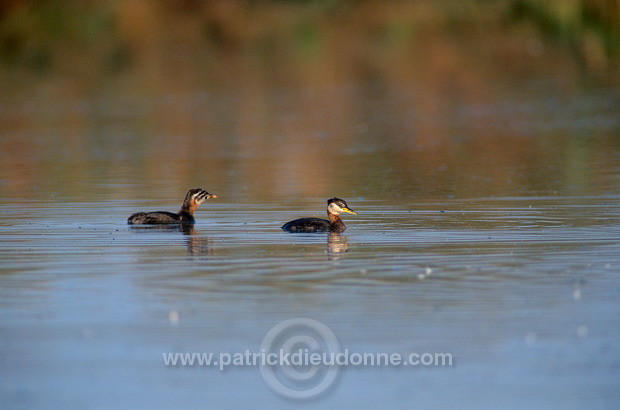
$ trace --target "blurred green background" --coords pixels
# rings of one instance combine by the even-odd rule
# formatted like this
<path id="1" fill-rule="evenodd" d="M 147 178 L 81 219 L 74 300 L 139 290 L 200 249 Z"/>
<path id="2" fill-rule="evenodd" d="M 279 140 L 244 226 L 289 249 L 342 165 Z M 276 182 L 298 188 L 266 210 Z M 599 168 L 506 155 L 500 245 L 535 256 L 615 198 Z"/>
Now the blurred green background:
<path id="1" fill-rule="evenodd" d="M 84 1 L 56 0 L 4 0 L 0 5 L 0 51 L 4 70 L 27 69 L 38 72 L 113 74 L 143 63 L 154 50 L 166 44 L 181 54 L 190 50 L 200 51 L 198 58 L 204 61 L 213 60 L 222 54 L 239 54 L 253 50 L 254 58 L 282 52 L 297 62 L 311 64 L 340 44 L 347 44 L 351 54 L 366 55 L 375 51 L 374 59 L 384 61 L 414 53 L 431 37 L 471 38 L 484 37 L 495 39 L 502 57 L 517 59 L 544 53 L 547 45 L 564 50 L 584 70 L 598 74 L 612 74 L 617 62 L 620 34 L 620 3 L 615 0 L 455 0 L 432 1 L 424 0 L 395 1 L 361 0 L 293 0 L 285 1 L 227 0 Z M 448 59 L 449 49 L 441 53 Z"/>

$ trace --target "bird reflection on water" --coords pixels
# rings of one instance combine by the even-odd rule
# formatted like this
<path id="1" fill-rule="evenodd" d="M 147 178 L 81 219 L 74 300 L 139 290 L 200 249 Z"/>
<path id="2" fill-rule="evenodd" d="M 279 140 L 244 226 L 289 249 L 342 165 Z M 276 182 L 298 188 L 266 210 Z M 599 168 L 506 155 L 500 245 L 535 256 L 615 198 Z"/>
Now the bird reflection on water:
<path id="1" fill-rule="evenodd" d="M 341 259 L 348 250 L 348 240 L 347 236 L 336 232 L 330 232 L 327 238 L 327 251 L 329 260 L 336 260 Z"/>
<path id="2" fill-rule="evenodd" d="M 194 225 L 188 224 L 178 224 L 174 225 L 170 225 L 130 225 L 130 230 L 137 232 L 179 232 L 188 237 L 187 238 L 186 243 L 188 254 L 195 256 L 207 256 L 213 254 L 209 239 L 198 235 Z"/>

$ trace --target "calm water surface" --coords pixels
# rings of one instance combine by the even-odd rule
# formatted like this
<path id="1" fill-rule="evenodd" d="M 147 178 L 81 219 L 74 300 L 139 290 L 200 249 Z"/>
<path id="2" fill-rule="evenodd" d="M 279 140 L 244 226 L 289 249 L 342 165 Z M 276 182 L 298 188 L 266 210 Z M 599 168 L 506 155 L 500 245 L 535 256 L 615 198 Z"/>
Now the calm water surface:
<path id="1" fill-rule="evenodd" d="M 549 77 L 494 87 L 472 98 L 447 90 L 433 98 L 415 82 L 393 85 L 373 81 L 339 87 L 278 89 L 262 100 L 240 92 L 248 83 L 225 92 L 203 89 L 175 94 L 125 88 L 132 76 L 68 97 L 46 82 L 10 87 L 1 111 L 0 221 L 0 398 L 4 408 L 121 408 L 288 407 L 599 408 L 615 408 L 620 401 L 620 101 L 618 89 L 569 86 Z M 450 352 L 455 363 L 442 367 L 345 367 L 330 391 L 314 400 L 299 402 L 280 397 L 267 387 L 257 367 L 231 367 L 223 371 L 203 366 L 164 366 L 162 352 L 257 352 L 266 333 L 279 322 L 300 316 L 325 323 L 350 352 Z M 125 218 L 139 210 L 177 210 L 186 190 L 197 185 L 220 196 L 200 206 L 193 230 L 131 228 Z M 349 230 L 340 235 L 291 235 L 278 229 L 284 222 L 302 216 L 323 216 L 327 197 L 342 196 L 359 215 L 344 215 Z"/>
<path id="2" fill-rule="evenodd" d="M 620 240 L 620 196 L 611 194 L 591 197 L 533 197 L 453 199 L 435 203 L 400 202 L 393 205 L 370 199 L 351 199 L 360 216 L 346 218 L 350 228 L 343 235 L 291 235 L 277 229 L 286 218 L 315 211 L 276 204 L 233 204 L 220 197 L 202 206 L 193 231 L 128 228 L 123 219 L 135 209 L 153 208 L 149 201 L 125 200 L 97 202 L 7 200 L 2 206 L 2 268 L 1 285 L 3 373 L 2 397 L 14 407 L 125 407 L 197 407 L 229 404 L 249 407 L 257 398 L 267 406 L 286 407 L 292 404 L 267 389 L 257 368 L 231 368 L 225 371 L 202 367 L 166 368 L 161 352 L 229 352 L 258 351 L 263 335 L 279 321 L 297 317 L 313 318 L 331 327 L 344 347 L 356 352 L 451 352 L 455 365 L 448 368 L 348 368 L 343 371 L 336 387 L 317 403 L 342 406 L 420 404 L 452 406 L 470 403 L 483 407 L 509 403 L 515 406 L 610 406 L 619 399 L 616 381 L 619 370 L 618 339 Z M 160 206 L 174 208 L 174 201 Z"/>

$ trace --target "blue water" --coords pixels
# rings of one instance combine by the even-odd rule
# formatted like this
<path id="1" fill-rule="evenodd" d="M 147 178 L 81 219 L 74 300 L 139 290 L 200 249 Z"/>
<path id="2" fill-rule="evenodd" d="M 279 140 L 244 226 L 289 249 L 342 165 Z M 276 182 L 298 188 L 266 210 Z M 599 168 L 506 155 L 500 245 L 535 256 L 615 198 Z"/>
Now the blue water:
<path id="1" fill-rule="evenodd" d="M 199 207 L 194 231 L 130 228 L 124 218 L 134 210 L 151 207 L 134 201 L 109 201 L 80 203 L 7 201 L 0 208 L 2 271 L 0 283 L 2 374 L 2 398 L 11 407 L 63 408 L 253 406 L 258 401 L 262 407 L 288 407 L 292 405 L 356 407 L 379 406 L 502 407 L 609 407 L 620 398 L 616 383 L 620 360 L 618 345 L 620 240 L 620 196 L 609 195 L 589 197 L 451 199 L 439 204 L 402 203 L 390 206 L 363 199 L 348 200 L 359 216 L 345 216 L 349 229 L 340 236 L 283 233 L 278 227 L 294 211 L 280 204 L 233 204 L 220 197 Z M 257 366 L 230 366 L 223 371 L 207 366 L 166 366 L 161 355 L 167 352 L 257 352 L 266 333 L 280 321 L 298 317 L 315 319 L 332 329 L 342 347 L 352 352 L 425 353 L 447 352 L 453 356 L 453 366 L 390 367 L 342 367 L 332 388 L 309 402 L 284 398 L 265 383 Z"/>

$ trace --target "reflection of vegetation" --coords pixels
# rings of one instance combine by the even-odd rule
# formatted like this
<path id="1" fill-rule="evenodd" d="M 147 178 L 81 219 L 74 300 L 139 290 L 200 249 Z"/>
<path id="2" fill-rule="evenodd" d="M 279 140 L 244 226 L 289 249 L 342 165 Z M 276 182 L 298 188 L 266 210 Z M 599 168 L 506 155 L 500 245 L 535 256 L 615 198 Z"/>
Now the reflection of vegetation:
<path id="1" fill-rule="evenodd" d="M 590 65 L 605 65 L 606 61 L 617 53 L 620 45 L 620 1 L 616 0 L 601 1 L 591 0 L 571 1 L 557 0 L 551 1 L 529 0 L 514 0 L 512 7 L 512 15 L 519 19 L 533 22 L 549 36 L 557 40 L 561 43 L 573 49 Z"/>
<path id="2" fill-rule="evenodd" d="M 338 191 L 350 197 L 365 196 L 435 198 L 445 195 L 467 196 L 552 191 L 566 180 L 581 193 L 597 193 L 590 186 L 615 186 L 614 174 L 588 174 L 592 162 L 613 170 L 618 139 L 587 137 L 591 129 L 617 136 L 617 109 L 612 88 L 607 102 L 578 108 L 564 106 L 584 83 L 574 56 L 546 39 L 532 22 L 541 22 L 524 0 L 325 1 L 265 2 L 239 0 L 29 1 L 0 2 L 0 54 L 5 72 L 1 75 L 0 150 L 7 160 L 0 162 L 0 173 L 6 181 L 23 181 L 1 184 L 0 189 L 16 197 L 29 197 L 33 186 L 61 186 L 74 194 L 83 189 L 92 164 L 111 161 L 95 179 L 115 192 L 116 199 L 135 194 L 135 187 L 142 184 L 144 197 L 151 197 L 153 184 L 157 194 L 172 195 L 176 189 L 215 177 L 233 199 L 241 192 L 247 198 L 270 201 L 274 198 L 319 197 Z M 618 84 L 610 52 L 604 51 L 597 67 L 588 59 L 587 72 L 603 73 L 601 84 Z M 548 33 L 570 39 L 564 44 L 579 44 L 580 39 L 558 23 Z M 619 25 L 608 15 L 607 29 L 611 37 Z M 503 24 L 511 9 L 522 19 Z M 587 32 L 593 23 L 579 22 L 571 26 Z M 49 75 L 35 76 L 23 67 L 46 71 Z M 568 12 L 562 25 L 579 18 Z M 387 180 L 394 191 L 379 192 Z"/>

